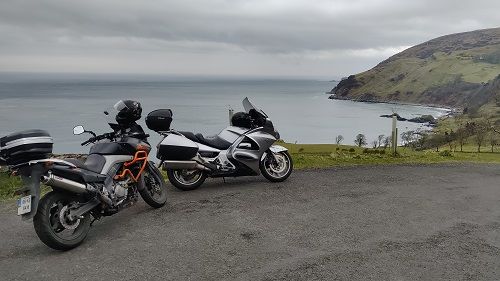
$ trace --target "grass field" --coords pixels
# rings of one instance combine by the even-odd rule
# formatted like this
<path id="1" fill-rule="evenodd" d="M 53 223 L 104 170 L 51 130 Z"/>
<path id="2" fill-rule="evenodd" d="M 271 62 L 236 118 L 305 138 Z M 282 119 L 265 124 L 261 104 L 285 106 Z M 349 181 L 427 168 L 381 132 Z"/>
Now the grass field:
<path id="1" fill-rule="evenodd" d="M 351 146 L 339 146 L 331 144 L 282 144 L 289 149 L 297 169 L 308 168 L 316 168 L 336 166 L 376 164 L 432 163 L 455 162 L 471 162 L 500 163 L 500 150 L 496 147 L 493 153 L 490 151 L 490 147 L 483 147 L 481 153 L 477 153 L 477 147 L 470 145 L 464 146 L 464 152 L 449 152 L 449 147 L 442 147 L 438 153 L 434 150 L 418 151 L 414 151 L 408 148 L 399 147 L 397 156 L 390 155 L 389 149 L 385 150 L 381 149 L 377 150 L 378 154 L 372 149 L 368 149 Z"/>
<path id="2" fill-rule="evenodd" d="M 414 151 L 408 148 L 398 148 L 398 155 L 394 156 L 390 154 L 389 149 L 385 150 L 381 149 L 376 150 L 361 148 L 353 146 L 343 145 L 338 146 L 333 144 L 297 144 L 279 143 L 288 148 L 293 159 L 295 169 L 316 168 L 339 166 L 368 165 L 418 163 L 470 162 L 500 163 L 500 147 L 495 147 L 494 152 L 490 152 L 491 147 L 485 146 L 481 153 L 477 153 L 477 147 L 471 144 L 464 146 L 464 152 L 449 152 L 449 147 L 445 146 L 441 148 L 439 153 L 433 150 L 421 151 Z M 14 191 L 19 187 L 21 183 L 18 177 L 9 176 L 7 172 L 0 172 L 0 201 L 14 197 Z"/>

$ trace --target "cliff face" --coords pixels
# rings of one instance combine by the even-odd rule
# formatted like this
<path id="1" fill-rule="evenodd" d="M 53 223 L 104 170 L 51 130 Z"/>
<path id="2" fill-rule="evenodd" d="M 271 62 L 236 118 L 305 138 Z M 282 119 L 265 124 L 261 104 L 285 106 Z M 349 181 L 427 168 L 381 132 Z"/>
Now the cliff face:
<path id="1" fill-rule="evenodd" d="M 331 90 L 332 98 L 379 102 L 403 102 L 460 107 L 473 107 L 477 108 L 489 103 L 494 103 L 499 94 L 500 74 L 500 28 L 496 28 L 449 35 L 437 38 L 410 48 L 387 59 L 368 71 L 354 75 L 342 80 L 335 88 Z"/>

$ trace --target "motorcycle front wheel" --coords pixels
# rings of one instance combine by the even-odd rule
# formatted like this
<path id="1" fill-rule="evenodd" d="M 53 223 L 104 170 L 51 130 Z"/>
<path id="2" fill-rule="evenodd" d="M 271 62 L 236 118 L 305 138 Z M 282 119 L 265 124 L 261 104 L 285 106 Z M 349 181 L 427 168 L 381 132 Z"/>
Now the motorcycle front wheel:
<path id="1" fill-rule="evenodd" d="M 167 187 L 163 178 L 160 172 L 154 165 L 150 165 L 143 173 L 141 176 L 142 179 L 140 180 L 139 184 L 144 185 L 138 190 L 141 196 L 147 204 L 154 208 L 160 208 L 166 204 L 167 196 Z"/>
<path id="2" fill-rule="evenodd" d="M 185 170 L 187 169 L 180 170 L 176 170 L 168 169 L 167 172 L 168 178 L 171 184 L 177 188 L 183 191 L 189 191 L 194 190 L 201 186 L 207 177 L 206 173 L 200 170 Z"/>
<path id="3" fill-rule="evenodd" d="M 37 212 L 33 219 L 34 228 L 40 240 L 49 247 L 58 250 L 70 250 L 80 245 L 86 237 L 90 229 L 91 221 L 91 216 L 88 212 L 81 217 L 76 219 L 71 219 L 67 216 L 70 209 L 76 207 L 79 202 L 78 198 L 72 194 L 53 191 L 45 195 L 41 200 L 38 207 Z"/>
<path id="4" fill-rule="evenodd" d="M 272 182 L 281 182 L 287 179 L 291 174 L 293 170 L 293 164 L 292 159 L 290 155 L 286 150 L 281 152 L 277 153 L 268 152 L 263 158 L 260 163 L 260 170 L 263 176 L 267 179 Z"/>

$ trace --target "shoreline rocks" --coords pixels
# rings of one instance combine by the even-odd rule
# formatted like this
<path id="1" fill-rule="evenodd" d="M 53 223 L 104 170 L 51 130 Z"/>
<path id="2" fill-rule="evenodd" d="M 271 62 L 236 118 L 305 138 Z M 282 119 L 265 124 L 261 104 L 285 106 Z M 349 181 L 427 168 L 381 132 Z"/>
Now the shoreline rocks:
<path id="1" fill-rule="evenodd" d="M 397 120 L 400 121 L 405 121 L 415 123 L 419 123 L 424 124 L 426 123 L 430 125 L 436 125 L 438 120 L 431 115 L 424 115 L 417 117 L 408 119 L 400 116 L 401 115 L 396 114 Z M 392 118 L 392 115 L 381 115 L 380 117 L 388 118 Z"/>

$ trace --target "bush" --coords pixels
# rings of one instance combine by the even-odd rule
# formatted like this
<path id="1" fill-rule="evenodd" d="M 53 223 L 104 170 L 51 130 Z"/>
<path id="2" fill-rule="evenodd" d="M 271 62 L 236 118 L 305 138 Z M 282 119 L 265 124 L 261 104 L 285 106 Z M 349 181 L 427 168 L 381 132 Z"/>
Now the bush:
<path id="1" fill-rule="evenodd" d="M 385 150 L 371 149 L 365 148 L 362 153 L 365 154 L 384 154 L 386 153 Z"/>
<path id="2" fill-rule="evenodd" d="M 299 148 L 298 152 L 300 153 L 304 151 L 304 148 Z"/>
<path id="3" fill-rule="evenodd" d="M 453 156 L 451 152 L 448 150 L 443 150 L 445 151 L 441 151 L 439 154 L 440 156 L 447 157 L 451 157 Z"/>
<path id="4" fill-rule="evenodd" d="M 350 153 L 354 153 L 355 151 L 355 149 L 354 148 L 350 148 L 349 151 Z"/>

